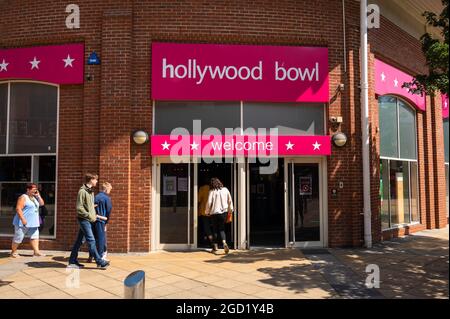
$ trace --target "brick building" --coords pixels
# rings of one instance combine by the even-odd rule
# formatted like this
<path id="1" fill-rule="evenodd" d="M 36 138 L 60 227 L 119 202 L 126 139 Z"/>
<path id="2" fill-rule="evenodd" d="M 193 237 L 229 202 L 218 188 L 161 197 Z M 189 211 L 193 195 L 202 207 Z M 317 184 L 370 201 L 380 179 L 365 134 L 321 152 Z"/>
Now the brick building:
<path id="1" fill-rule="evenodd" d="M 236 208 L 234 222 L 227 225 L 227 235 L 234 248 L 305 246 L 335 247 L 364 245 L 362 146 L 360 90 L 360 2 L 351 0 L 315 1 L 79 1 L 80 28 L 67 28 L 66 1 L 23 1 L 1 0 L 0 31 L 0 247 L 9 248 L 13 231 L 11 224 L 15 199 L 29 181 L 41 184 L 48 212 L 41 235 L 41 248 L 70 250 L 78 230 L 75 209 L 76 196 L 85 172 L 98 172 L 100 180 L 112 183 L 113 214 L 108 229 L 109 250 L 117 252 L 145 252 L 158 249 L 185 249 L 205 246 L 197 203 L 199 187 L 210 177 L 217 175 L 232 192 Z M 372 234 L 374 241 L 420 230 L 445 227 L 448 219 L 448 117 L 445 99 L 413 96 L 401 88 L 401 79 L 426 70 L 419 38 L 425 29 L 420 13 L 425 10 L 441 11 L 440 1 L 381 1 L 376 1 L 381 11 L 380 27 L 369 30 L 370 196 Z M 218 128 L 220 137 L 228 136 L 224 128 L 278 128 L 280 139 L 275 171 L 264 175 L 261 170 L 265 157 L 254 160 L 249 154 L 229 156 L 226 161 L 209 163 L 213 156 L 192 157 L 195 130 L 191 120 L 202 120 L 202 129 L 211 126 Z M 184 127 L 190 139 L 187 152 L 170 157 L 163 150 L 176 142 L 167 140 L 172 128 Z M 209 78 L 201 85 L 193 77 L 194 59 L 199 69 L 209 63 Z M 140 129 L 150 136 L 150 143 L 136 144 L 132 134 Z M 344 146 L 337 146 L 330 138 L 341 132 L 348 138 Z M 213 67 L 235 63 L 220 76 L 214 78 Z M 100 63 L 88 62 L 95 51 Z M 278 82 L 267 80 L 273 70 Z M 295 148 L 310 143 L 315 149 Z M 272 71 L 268 66 L 271 62 L 279 63 Z"/>

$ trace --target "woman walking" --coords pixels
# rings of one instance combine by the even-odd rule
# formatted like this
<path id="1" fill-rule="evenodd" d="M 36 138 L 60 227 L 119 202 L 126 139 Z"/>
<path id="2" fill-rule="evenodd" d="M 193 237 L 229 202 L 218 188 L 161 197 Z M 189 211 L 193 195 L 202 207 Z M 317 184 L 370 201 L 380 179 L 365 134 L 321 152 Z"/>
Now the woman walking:
<path id="1" fill-rule="evenodd" d="M 19 257 L 17 250 L 26 235 L 30 236 L 30 241 L 32 248 L 34 251 L 34 256 L 46 256 L 39 251 L 39 229 L 40 225 L 39 218 L 39 206 L 43 206 L 44 202 L 37 188 L 37 184 L 27 184 L 26 189 L 26 193 L 19 197 L 16 206 L 16 215 L 14 216 L 13 223 L 15 230 L 12 245 L 11 257 Z"/>
<path id="2" fill-rule="evenodd" d="M 213 243 L 212 252 L 216 252 L 218 249 L 217 241 L 219 235 L 222 240 L 223 246 L 225 254 L 228 254 L 229 248 L 226 242 L 225 225 L 227 213 L 233 211 L 233 201 L 231 195 L 229 191 L 221 182 L 218 178 L 212 178 L 210 184 L 210 190 L 208 195 L 208 199 L 207 203 L 206 210 L 207 215 L 211 215 L 215 238 L 217 242 Z"/>

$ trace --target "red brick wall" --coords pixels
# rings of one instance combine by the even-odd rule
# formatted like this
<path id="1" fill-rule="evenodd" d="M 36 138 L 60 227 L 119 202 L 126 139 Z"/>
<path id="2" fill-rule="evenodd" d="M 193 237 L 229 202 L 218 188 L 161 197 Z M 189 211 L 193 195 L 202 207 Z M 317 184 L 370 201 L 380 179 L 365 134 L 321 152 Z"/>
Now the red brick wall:
<path id="1" fill-rule="evenodd" d="M 330 94 L 331 100 L 327 108 L 327 116 L 343 116 L 343 122 L 339 128 L 327 126 L 328 134 L 341 129 L 348 137 L 348 144 L 341 149 L 334 147 L 328 161 L 328 230 L 329 246 L 360 246 L 363 242 L 362 187 L 359 76 L 359 1 L 346 1 L 346 36 L 347 54 L 343 52 L 342 5 L 340 0 L 330 1 L 287 0 L 283 1 L 258 0 L 254 1 L 152 1 L 112 0 L 106 1 L 80 0 L 81 28 L 69 30 L 65 26 L 65 7 L 68 3 L 62 0 L 18 1 L 6 0 L 2 6 L 0 47 L 9 47 L 78 42 L 85 42 L 85 60 L 91 51 L 99 53 L 102 65 L 85 66 L 85 74 L 91 75 L 93 79 L 79 86 L 62 86 L 60 92 L 60 117 L 59 126 L 57 239 L 42 241 L 43 248 L 69 249 L 76 235 L 75 199 L 85 171 L 99 172 L 101 182 L 107 180 L 113 184 L 112 198 L 114 207 L 109 232 L 109 246 L 113 252 L 149 251 L 152 218 L 151 207 L 151 159 L 149 155 L 149 145 L 138 146 L 129 138 L 134 130 L 142 129 L 150 133 L 152 129 L 151 74 L 151 41 L 248 44 L 325 46 L 329 48 Z M 415 53 L 409 62 L 398 53 L 398 43 L 406 52 L 417 52 L 417 43 L 389 24 L 387 31 L 398 35 L 372 31 L 370 39 L 373 53 L 391 59 L 409 70 L 418 70 Z M 371 98 L 372 126 L 372 190 L 373 234 L 376 239 L 380 238 L 378 187 L 379 180 L 378 163 L 377 109 L 375 100 Z M 10 238 L 0 238 L 0 247 L 9 246 Z M 336 89 L 340 83 L 345 83 L 345 91 L 336 95 Z M 430 189 L 425 178 L 421 178 L 421 189 Z M 425 158 L 420 168 L 422 177 L 427 171 Z M 330 196 L 332 187 L 339 190 L 336 199 Z M 343 69 L 343 58 L 347 60 L 347 73 Z M 339 182 L 344 182 L 344 190 L 338 188 Z M 370 96 L 374 96 L 372 78 Z M 427 140 L 419 138 L 419 147 Z M 422 131 L 418 114 L 419 136 Z"/>

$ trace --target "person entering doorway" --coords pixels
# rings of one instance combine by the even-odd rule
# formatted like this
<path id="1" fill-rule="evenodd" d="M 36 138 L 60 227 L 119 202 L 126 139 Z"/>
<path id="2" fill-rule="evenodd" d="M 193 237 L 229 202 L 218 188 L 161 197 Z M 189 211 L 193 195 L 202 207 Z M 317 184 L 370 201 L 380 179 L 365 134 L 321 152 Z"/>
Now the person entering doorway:
<path id="1" fill-rule="evenodd" d="M 211 215 L 214 233 L 216 241 L 213 245 L 213 249 L 212 252 L 216 252 L 218 249 L 217 240 L 222 240 L 224 252 L 228 255 L 229 249 L 228 245 L 226 241 L 225 226 L 226 218 L 228 213 L 234 211 L 233 202 L 230 192 L 221 182 L 218 178 L 212 178 L 210 183 L 210 187 L 206 209 L 206 214 Z"/>

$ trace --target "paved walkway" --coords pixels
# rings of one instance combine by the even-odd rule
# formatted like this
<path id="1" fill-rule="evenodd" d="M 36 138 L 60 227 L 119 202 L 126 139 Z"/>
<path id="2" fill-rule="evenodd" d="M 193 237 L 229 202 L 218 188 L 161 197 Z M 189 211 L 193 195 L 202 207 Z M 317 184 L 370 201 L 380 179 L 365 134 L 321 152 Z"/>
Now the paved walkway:
<path id="1" fill-rule="evenodd" d="M 79 271 L 79 287 L 76 287 L 76 274 L 66 268 L 68 252 L 48 252 L 48 257 L 29 257 L 30 252 L 23 252 L 23 257 L 18 259 L 8 258 L 8 251 L 0 251 L 0 298 L 123 298 L 123 280 L 131 272 L 138 269 L 146 271 L 146 298 L 176 298 L 180 299 L 209 298 L 239 299 L 254 298 L 412 298 L 448 298 L 448 229 L 427 231 L 405 238 L 382 243 L 370 250 L 358 249 L 341 249 L 301 250 L 293 249 L 235 251 L 227 255 L 213 255 L 205 251 L 185 252 L 159 252 L 147 254 L 109 255 L 112 266 L 105 270 L 96 269 L 94 264 L 86 264 L 86 268 Z M 369 289 L 364 286 L 366 276 L 365 269 L 368 264 L 377 264 L 380 269 L 381 281 L 379 289 Z M 87 255 L 81 252 L 79 261 L 84 262 Z"/>

